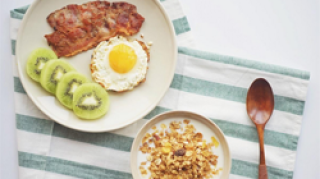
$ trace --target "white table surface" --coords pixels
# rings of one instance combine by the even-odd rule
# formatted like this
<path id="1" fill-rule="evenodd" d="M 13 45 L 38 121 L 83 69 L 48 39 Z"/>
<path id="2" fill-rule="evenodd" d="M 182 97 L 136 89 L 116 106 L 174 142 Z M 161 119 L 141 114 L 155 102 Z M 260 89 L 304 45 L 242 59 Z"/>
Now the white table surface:
<path id="1" fill-rule="evenodd" d="M 198 48 L 204 50 L 210 51 L 221 54 L 229 55 L 266 62 L 289 67 L 307 70 L 311 72 L 311 78 L 302 125 L 301 134 L 298 146 L 298 151 L 294 174 L 294 179 L 320 179 L 320 125 L 319 113 L 320 107 L 319 103 L 320 81 L 319 65 L 320 59 L 320 8 L 318 0 L 266 0 L 262 1 L 250 0 L 180 0 L 188 19 Z M 18 178 L 17 169 L 18 165 L 17 158 L 13 96 L 13 86 L 10 37 L 9 34 L 9 10 L 18 7 L 29 4 L 33 1 L 31 0 L 0 0 L 0 85 L 0 100 L 1 104 L 0 111 L 0 179 L 14 179 Z"/>

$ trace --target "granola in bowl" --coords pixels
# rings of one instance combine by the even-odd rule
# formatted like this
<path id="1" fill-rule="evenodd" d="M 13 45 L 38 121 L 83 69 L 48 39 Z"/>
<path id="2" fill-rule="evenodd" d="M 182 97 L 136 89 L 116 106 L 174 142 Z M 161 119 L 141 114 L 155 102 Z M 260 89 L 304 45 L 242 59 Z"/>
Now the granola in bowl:
<path id="1" fill-rule="evenodd" d="M 168 125 L 161 123 L 159 127 L 155 126 L 152 127 L 152 132 L 146 133 L 142 139 L 141 144 L 139 149 L 141 153 L 145 154 L 145 161 L 140 162 L 139 169 L 142 177 L 150 179 L 208 179 L 218 175 L 222 170 L 222 168 L 218 166 L 218 160 L 219 156 L 215 153 L 214 149 L 219 147 L 219 141 L 214 136 L 210 136 L 210 140 L 206 140 L 203 133 L 197 131 L 194 125 L 187 119 L 182 120 L 177 120 L 171 121 Z"/>

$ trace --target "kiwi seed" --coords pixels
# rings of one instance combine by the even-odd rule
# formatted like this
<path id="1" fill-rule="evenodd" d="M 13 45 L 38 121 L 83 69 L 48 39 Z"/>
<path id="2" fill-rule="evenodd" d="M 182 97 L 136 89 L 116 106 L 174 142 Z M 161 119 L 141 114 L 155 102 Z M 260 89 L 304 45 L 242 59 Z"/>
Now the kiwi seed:
<path id="1" fill-rule="evenodd" d="M 56 84 L 58 83 L 58 79 L 61 78 L 60 76 L 68 72 L 60 65 L 58 65 L 54 70 L 51 75 L 50 80 L 52 83 Z M 58 74 L 58 78 L 57 76 Z"/>
<path id="2" fill-rule="evenodd" d="M 92 110 L 96 109 L 100 107 L 102 103 L 101 98 L 97 97 L 96 92 L 94 91 L 92 92 L 86 93 L 82 95 L 82 96 L 79 100 L 77 106 L 82 109 L 85 110 Z M 93 95 L 94 98 L 97 103 L 96 105 L 82 105 L 82 103 L 87 97 L 91 97 Z"/>
<path id="3" fill-rule="evenodd" d="M 73 85 L 77 84 L 78 86 L 82 85 L 83 82 L 81 80 L 73 79 L 68 83 L 68 86 L 66 90 L 65 91 L 65 95 L 68 96 L 73 97 L 73 92 L 72 94 L 71 90 L 73 86 Z"/>
<path id="4" fill-rule="evenodd" d="M 59 81 L 57 85 L 56 94 L 57 99 L 66 107 L 70 109 L 74 108 L 73 107 L 73 99 L 74 93 L 77 89 L 79 87 L 83 84 L 88 82 L 88 81 L 87 77 L 86 77 L 80 73 L 73 71 L 72 71 L 63 75 Z"/>
<path id="5" fill-rule="evenodd" d="M 37 74 L 40 75 L 41 74 L 41 70 L 42 68 L 40 66 L 44 65 L 49 59 L 45 57 L 37 57 L 37 59 L 35 65 L 37 68 L 33 71 Z"/>

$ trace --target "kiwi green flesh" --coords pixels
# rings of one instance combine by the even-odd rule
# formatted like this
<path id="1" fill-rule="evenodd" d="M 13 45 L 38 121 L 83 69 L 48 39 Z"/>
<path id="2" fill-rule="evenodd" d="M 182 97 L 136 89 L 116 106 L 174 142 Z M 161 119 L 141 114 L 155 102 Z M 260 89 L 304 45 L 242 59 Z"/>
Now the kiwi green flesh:
<path id="1" fill-rule="evenodd" d="M 99 84 L 93 83 L 85 83 L 76 89 L 73 96 L 73 109 L 75 114 L 79 117 L 83 119 L 96 119 L 101 117 L 106 114 L 109 108 L 109 98 L 108 94 L 105 89 L 100 86 Z"/>
<path id="2" fill-rule="evenodd" d="M 40 82 L 43 88 L 49 92 L 53 94 L 57 93 L 56 92 L 56 88 L 58 83 L 65 73 L 72 71 L 75 71 L 75 69 L 68 63 L 62 60 L 49 60 L 44 66 L 41 72 L 40 78 Z"/>
<path id="3" fill-rule="evenodd" d="M 59 101 L 66 107 L 70 109 L 74 108 L 73 107 L 73 94 L 78 87 L 83 84 L 88 82 L 88 79 L 83 75 L 77 72 L 72 72 L 65 73 L 58 83 L 56 91 L 56 96 Z"/>
<path id="4" fill-rule="evenodd" d="M 44 48 L 38 48 L 34 50 L 33 50 L 29 56 L 27 61 L 26 70 L 29 77 L 35 81 L 38 82 L 40 81 L 40 77 L 41 71 L 44 66 L 46 62 L 52 59 L 56 59 L 58 58 L 55 53 L 51 50 Z"/>

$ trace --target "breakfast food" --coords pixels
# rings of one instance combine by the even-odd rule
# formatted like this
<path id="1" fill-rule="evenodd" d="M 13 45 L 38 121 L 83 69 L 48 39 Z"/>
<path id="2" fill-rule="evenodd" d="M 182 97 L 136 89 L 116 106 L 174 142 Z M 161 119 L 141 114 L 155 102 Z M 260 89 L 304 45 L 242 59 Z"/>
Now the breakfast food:
<path id="1" fill-rule="evenodd" d="M 138 13 L 136 6 L 125 2 L 92 1 L 81 5 L 72 4 L 65 7 L 52 13 L 47 17 L 47 21 L 51 27 L 55 30 L 54 32 L 45 36 L 49 44 L 57 55 L 59 57 L 64 56 L 68 57 L 89 49 L 98 45 L 100 42 L 108 40 L 117 35 L 122 35 L 129 36 L 138 33 L 144 21 L 144 17 Z"/>
<path id="2" fill-rule="evenodd" d="M 68 63 L 62 60 L 54 59 L 56 60 L 51 60 L 46 63 L 43 68 L 40 77 L 40 82 L 43 88 L 49 92 L 53 94 L 57 93 L 56 92 L 57 85 L 62 76 L 66 73 L 71 71 L 75 71 L 75 69 Z"/>
<path id="3" fill-rule="evenodd" d="M 145 81 L 148 67 L 148 62 L 150 57 L 148 49 L 144 42 L 138 41 L 136 40 L 132 41 L 128 41 L 126 38 L 119 36 L 112 38 L 107 42 L 105 41 L 100 43 L 96 48 L 93 53 L 91 63 L 91 71 L 93 80 L 98 83 L 107 90 L 119 92 L 127 91 L 132 89 L 140 83 Z"/>
<path id="4" fill-rule="evenodd" d="M 56 94 L 57 99 L 65 106 L 70 109 L 73 109 L 73 95 L 77 88 L 81 85 L 89 81 L 88 80 L 84 75 L 83 75 L 77 72 L 72 71 L 63 75 L 57 85 Z"/>
<path id="5" fill-rule="evenodd" d="M 217 167 L 218 160 L 218 156 L 213 154 L 212 147 L 219 147 L 219 143 L 215 137 L 211 137 L 211 142 L 207 142 L 204 138 L 202 133 L 196 131 L 195 127 L 187 119 L 182 122 L 174 121 L 169 124 L 169 131 L 165 124 L 161 124 L 159 130 L 156 126 L 152 127 L 153 133 L 147 133 L 142 140 L 142 145 L 140 148 L 141 153 L 147 154 L 146 161 L 142 162 L 139 168 L 142 176 L 146 176 L 150 172 L 150 179 L 157 179 L 161 178 L 172 179 L 186 179 L 193 178 L 202 179 L 213 178 L 213 175 L 217 175 L 222 169 Z"/>
<path id="6" fill-rule="evenodd" d="M 51 59 L 57 59 L 57 57 L 55 53 L 51 50 L 44 48 L 38 48 L 34 50 L 33 50 L 29 56 L 27 61 L 26 70 L 29 77 L 35 81 L 38 82 L 40 81 L 40 77 L 43 66 L 44 68 L 45 63 Z"/>
<path id="7" fill-rule="evenodd" d="M 27 65 L 27 69 L 35 71 L 39 71 L 39 81 L 42 87 L 49 92 L 56 95 L 57 99 L 65 106 L 69 109 L 74 110 L 74 113 L 81 118 L 86 119 L 96 119 L 106 114 L 109 108 L 109 98 L 108 94 L 105 89 L 96 83 L 89 83 L 89 80 L 83 75 L 79 73 L 67 62 L 63 60 L 56 59 L 48 60 L 54 57 L 56 57 L 53 51 L 45 49 L 39 48 L 32 52 L 32 53 L 29 57 Z M 28 73 L 29 76 L 33 75 Z"/>
<path id="8" fill-rule="evenodd" d="M 77 88 L 73 95 L 73 109 L 75 114 L 79 117 L 85 119 L 95 119 L 100 117 L 106 114 L 109 108 L 109 98 L 108 94 L 105 89 L 100 86 L 99 84 L 95 83 L 86 83 L 81 85 L 81 86 Z"/>

